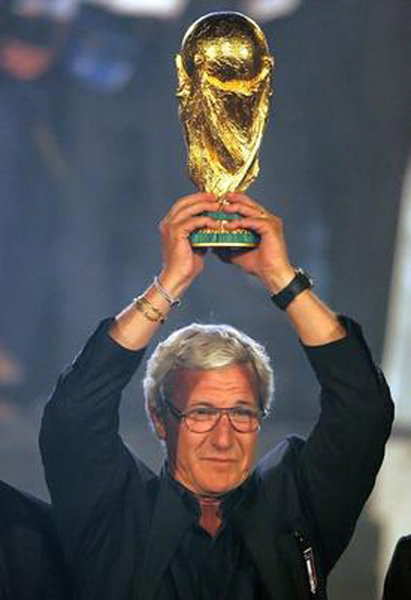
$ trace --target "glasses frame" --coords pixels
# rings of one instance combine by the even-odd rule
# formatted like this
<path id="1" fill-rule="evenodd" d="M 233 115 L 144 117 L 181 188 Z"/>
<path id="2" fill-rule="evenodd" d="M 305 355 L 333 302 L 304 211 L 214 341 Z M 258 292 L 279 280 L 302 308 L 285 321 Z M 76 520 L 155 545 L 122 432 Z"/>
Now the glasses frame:
<path id="1" fill-rule="evenodd" d="M 231 414 L 233 411 L 238 409 L 238 407 L 225 408 L 215 407 L 211 407 L 218 412 L 218 414 L 215 422 L 211 428 L 201 432 L 192 430 L 187 422 L 187 418 L 194 409 L 186 411 L 181 411 L 171 402 L 165 398 L 164 402 L 172 416 L 179 421 L 183 421 L 188 429 L 193 433 L 197 433 L 199 434 L 212 432 L 215 429 L 222 418 L 223 414 L 227 414 L 228 419 L 231 426 L 236 432 L 244 434 L 258 432 L 261 428 L 261 422 L 267 415 L 266 411 L 260 409 L 256 411 L 257 419 L 257 423 L 255 428 L 250 430 L 244 431 L 238 428 L 232 421 Z"/>

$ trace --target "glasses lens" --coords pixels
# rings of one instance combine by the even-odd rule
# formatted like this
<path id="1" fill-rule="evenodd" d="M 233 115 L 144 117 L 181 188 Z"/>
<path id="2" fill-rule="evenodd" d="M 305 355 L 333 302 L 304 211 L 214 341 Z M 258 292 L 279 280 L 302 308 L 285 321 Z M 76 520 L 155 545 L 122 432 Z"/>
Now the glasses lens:
<path id="1" fill-rule="evenodd" d="M 206 408 L 207 407 L 190 410 L 186 413 L 185 418 L 187 426 L 190 430 L 194 432 L 203 433 L 212 430 L 215 426 L 219 416 L 220 412 L 218 409 Z"/>
<path id="2" fill-rule="evenodd" d="M 185 416 L 186 425 L 191 431 L 199 433 L 204 433 L 212 430 L 216 425 L 220 417 L 221 413 L 227 412 L 232 427 L 237 431 L 244 433 L 252 432 L 259 429 L 259 420 L 258 413 L 253 410 L 240 408 L 228 409 L 215 409 L 206 407 L 192 410 L 187 412 Z"/>
<path id="3" fill-rule="evenodd" d="M 238 408 L 230 410 L 229 414 L 230 420 L 233 426 L 236 430 L 244 433 L 249 432 L 256 431 L 259 427 L 259 423 L 258 414 L 253 410 L 245 408 Z"/>

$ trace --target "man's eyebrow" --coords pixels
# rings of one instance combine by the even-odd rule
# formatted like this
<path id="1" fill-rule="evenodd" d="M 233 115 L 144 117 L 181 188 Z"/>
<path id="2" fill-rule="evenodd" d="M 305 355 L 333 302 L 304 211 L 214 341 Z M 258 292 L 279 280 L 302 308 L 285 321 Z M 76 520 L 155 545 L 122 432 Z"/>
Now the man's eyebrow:
<path id="1" fill-rule="evenodd" d="M 219 408 L 221 407 L 219 405 L 207 400 L 196 400 L 191 404 L 189 405 L 188 409 L 200 407 Z M 251 399 L 250 400 L 238 399 L 232 406 L 227 408 L 245 407 L 249 407 L 253 408 L 257 407 L 257 403 Z"/>
<path id="2" fill-rule="evenodd" d="M 207 407 L 214 408 L 217 406 L 210 401 L 204 400 L 196 400 L 192 403 L 190 404 L 188 408 L 199 407 Z"/>

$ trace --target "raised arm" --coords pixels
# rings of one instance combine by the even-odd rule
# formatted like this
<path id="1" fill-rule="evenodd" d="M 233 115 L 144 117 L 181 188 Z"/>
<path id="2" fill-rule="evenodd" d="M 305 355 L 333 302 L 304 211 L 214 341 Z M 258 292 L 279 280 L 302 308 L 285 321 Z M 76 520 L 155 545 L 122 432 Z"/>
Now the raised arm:
<path id="1" fill-rule="evenodd" d="M 183 197 L 175 203 L 160 224 L 163 264 L 156 284 L 152 284 L 144 293 L 142 302 L 139 306 L 134 302 L 127 307 L 118 315 L 111 328 L 110 334 L 115 341 L 128 349 L 137 350 L 146 346 L 157 331 L 163 319 L 167 317 L 172 305 L 173 300 L 180 299 L 194 280 L 203 271 L 204 261 L 204 253 L 191 247 L 189 237 L 194 230 L 203 227 L 212 227 L 215 223 L 210 217 L 198 215 L 205 211 L 215 211 L 219 206 L 212 194 L 200 193 Z"/>
<path id="2" fill-rule="evenodd" d="M 357 519 L 372 489 L 384 455 L 384 447 L 390 432 L 393 416 L 393 405 L 388 387 L 381 372 L 374 363 L 359 326 L 350 319 L 339 318 L 307 288 L 292 300 L 286 309 L 287 316 L 303 344 L 312 367 L 321 387 L 321 411 L 320 416 L 300 455 L 297 477 L 302 500 L 312 524 L 313 533 L 319 542 L 326 570 L 331 568 L 350 540 Z M 243 220 L 230 222 L 230 227 L 248 227 L 261 234 L 261 243 L 256 249 L 224 258 L 259 278 L 270 294 L 279 294 L 296 275 L 289 262 L 281 220 L 245 195 L 232 194 L 225 210 L 238 212 L 244 216 Z"/>
<path id="3" fill-rule="evenodd" d="M 257 276 L 270 294 L 277 294 L 289 285 L 296 275 L 295 269 L 290 265 L 281 219 L 244 194 L 228 194 L 228 202 L 223 208 L 228 212 L 238 212 L 244 217 L 240 220 L 228 221 L 227 228 L 234 229 L 240 227 L 249 228 L 260 234 L 261 242 L 257 248 L 240 253 L 224 254 L 223 259 L 236 265 L 248 273 Z M 310 289 L 305 289 L 292 300 L 286 310 L 287 315 L 304 345 L 313 346 L 325 344 L 343 338 L 346 334 L 343 326 L 334 313 L 326 306 L 318 298 Z"/>
<path id="4" fill-rule="evenodd" d="M 97 526 L 91 539 L 87 537 L 89 520 L 93 519 L 104 529 L 104 519 L 110 519 L 109 508 L 128 484 L 130 471 L 139 472 L 133 479 L 144 485 L 152 475 L 142 463 L 134 459 L 118 433 L 119 419 L 118 411 L 122 392 L 143 358 L 143 350 L 160 325 L 159 317 L 165 318 L 170 308 L 170 297 L 181 296 L 203 267 L 203 256 L 192 251 L 187 237 L 194 228 L 210 224 L 210 219 L 195 216 L 206 209 L 214 210 L 217 205 L 213 197 L 205 194 L 197 194 L 178 200 L 160 226 L 163 249 L 163 268 L 159 277 L 159 284 L 150 286 L 142 296 L 146 302 L 137 306 L 135 301 L 116 318 L 103 321 L 74 362 L 60 377 L 55 390 L 45 409 L 40 437 L 40 443 L 46 476 L 65 550 L 70 555 L 77 552 L 80 546 L 85 551 L 93 546 L 100 532 Z M 144 495 L 136 490 L 137 502 L 141 502 Z"/>

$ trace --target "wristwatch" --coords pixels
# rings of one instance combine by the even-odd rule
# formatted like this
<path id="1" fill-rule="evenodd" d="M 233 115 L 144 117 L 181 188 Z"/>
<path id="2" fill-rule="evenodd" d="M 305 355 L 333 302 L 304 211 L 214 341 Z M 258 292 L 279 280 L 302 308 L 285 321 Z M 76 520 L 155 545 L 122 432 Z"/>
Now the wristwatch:
<path id="1" fill-rule="evenodd" d="M 294 299 L 297 296 L 306 289 L 309 289 L 313 287 L 313 281 L 309 274 L 301 268 L 295 268 L 295 276 L 289 284 L 279 292 L 271 295 L 271 299 L 281 310 L 285 310 Z"/>

